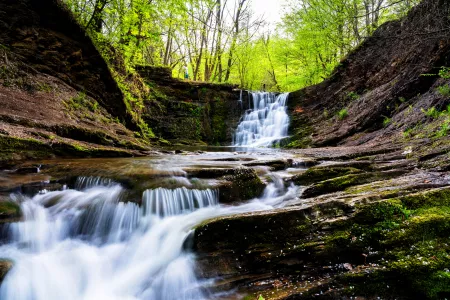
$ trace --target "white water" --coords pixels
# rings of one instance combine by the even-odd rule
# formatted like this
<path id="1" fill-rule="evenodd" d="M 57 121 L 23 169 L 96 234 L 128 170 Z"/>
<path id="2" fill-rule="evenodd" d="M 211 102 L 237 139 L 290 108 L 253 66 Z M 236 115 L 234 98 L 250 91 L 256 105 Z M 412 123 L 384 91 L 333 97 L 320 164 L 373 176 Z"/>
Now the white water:
<path id="1" fill-rule="evenodd" d="M 187 250 L 183 250 L 183 246 L 194 226 L 207 219 L 223 215 L 269 209 L 281 205 L 284 201 L 295 197 L 296 187 L 284 188 L 282 180 L 274 177 L 274 183 L 268 185 L 262 198 L 253 200 L 240 206 L 229 207 L 218 205 L 217 192 L 211 190 L 163 189 L 149 190 L 144 193 L 142 207 L 130 202 L 126 203 L 120 202 L 123 187 L 106 180 L 83 179 L 81 183 L 88 187 L 82 190 L 68 190 L 39 194 L 21 204 L 25 221 L 12 224 L 10 228 L 10 242 L 0 247 L 0 257 L 14 260 L 14 267 L 8 274 L 0 288 L 0 299 L 15 300 L 116 300 L 146 299 L 153 300 L 184 300 L 211 299 L 215 297 L 204 290 L 205 283 L 196 278 L 194 272 L 194 255 Z"/>
<path id="2" fill-rule="evenodd" d="M 253 109 L 247 111 L 237 128 L 234 137 L 233 146 L 262 147 L 272 146 L 277 141 L 287 137 L 289 122 L 289 118 L 286 105 L 289 93 L 277 95 L 273 93 L 259 92 L 252 93 L 253 103 Z"/>

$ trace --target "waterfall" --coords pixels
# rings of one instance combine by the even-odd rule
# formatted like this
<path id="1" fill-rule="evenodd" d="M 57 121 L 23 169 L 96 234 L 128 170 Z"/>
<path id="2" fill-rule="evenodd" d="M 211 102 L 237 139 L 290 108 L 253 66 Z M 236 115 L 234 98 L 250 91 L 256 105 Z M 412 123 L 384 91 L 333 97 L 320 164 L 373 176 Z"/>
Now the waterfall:
<path id="1" fill-rule="evenodd" d="M 287 93 L 276 95 L 275 93 L 257 92 L 252 93 L 253 103 L 253 109 L 250 109 L 246 112 L 236 130 L 233 143 L 235 146 L 258 147 L 271 146 L 277 141 L 286 137 L 287 137 L 289 122 L 289 118 L 287 114 L 287 109 L 286 105 L 289 93 Z"/>
<path id="2" fill-rule="evenodd" d="M 215 298 L 205 290 L 206 283 L 196 278 L 194 255 L 183 247 L 194 227 L 207 219 L 225 215 L 270 209 L 297 194 L 291 187 L 286 193 L 282 181 L 271 183 L 263 197 L 238 206 L 222 206 L 218 204 L 218 193 L 213 190 L 190 190 L 182 188 L 172 190 L 160 188 L 143 192 L 142 206 L 132 202 L 121 202 L 124 191 L 119 184 L 96 178 L 80 178 L 79 185 L 85 187 L 79 190 L 69 189 L 38 194 L 31 198 L 25 197 L 21 204 L 24 220 L 9 225 L 9 242 L 0 246 L 0 257 L 11 260 L 15 263 L 0 287 L 0 299 L 17 300 L 91 300 L 102 299 L 123 300 L 136 299 L 155 300 L 198 300 Z"/>
<path id="3" fill-rule="evenodd" d="M 144 192 L 143 200 L 147 211 L 160 216 L 171 216 L 181 214 L 185 212 L 192 212 L 196 209 L 211 206 L 218 205 L 218 197 L 217 192 L 209 189 L 207 190 L 190 190 L 184 187 L 173 190 L 169 190 L 164 188 L 160 188 L 153 190 L 148 190 Z"/>
<path id="4" fill-rule="evenodd" d="M 108 186 L 113 184 L 113 181 L 110 179 L 97 176 L 81 176 L 79 177 L 78 177 L 75 183 L 75 188 L 78 189 L 83 189 L 92 187 L 97 186 Z"/>

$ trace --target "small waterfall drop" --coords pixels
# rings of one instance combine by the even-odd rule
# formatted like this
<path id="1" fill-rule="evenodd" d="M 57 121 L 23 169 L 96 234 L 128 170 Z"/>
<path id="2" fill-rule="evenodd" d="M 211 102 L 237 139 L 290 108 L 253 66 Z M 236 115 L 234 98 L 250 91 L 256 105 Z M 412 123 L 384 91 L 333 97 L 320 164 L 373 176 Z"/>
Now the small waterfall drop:
<path id="1" fill-rule="evenodd" d="M 77 186 L 85 186 L 79 190 L 69 189 L 38 194 L 32 198 L 25 197 L 21 205 L 24 219 L 9 226 L 9 242 L 0 246 L 0 257 L 14 261 L 14 266 L 0 286 L 0 299 L 17 300 L 94 300 L 99 299 L 122 300 L 203 300 L 215 298 L 204 288 L 207 283 L 200 281 L 195 274 L 195 256 L 188 250 L 184 249 L 185 242 L 196 225 L 208 219 L 225 215 L 271 209 L 296 195 L 295 187 L 285 188 L 283 181 L 277 180 L 269 184 L 262 197 L 237 206 L 219 206 L 217 191 L 209 189 L 200 190 L 181 188 L 172 190 L 161 188 L 144 191 L 141 206 L 132 202 L 121 202 L 124 190 L 120 185 L 104 179 L 92 178 L 80 178 Z"/>
<path id="2" fill-rule="evenodd" d="M 179 189 L 170 190 L 163 188 L 145 191 L 143 196 L 144 206 L 150 213 L 163 217 L 177 215 L 187 212 L 192 212 L 197 209 L 209 206 L 219 205 L 217 192 L 209 189 L 205 190 L 191 190 L 184 187 Z"/>
<path id="3" fill-rule="evenodd" d="M 234 146 L 259 147 L 264 147 L 271 146 L 277 141 L 287 137 L 289 124 L 289 118 L 286 105 L 289 93 L 285 93 L 277 95 L 275 93 L 261 92 L 252 92 L 253 104 L 253 109 L 250 109 L 246 112 L 236 130 L 233 143 Z"/>

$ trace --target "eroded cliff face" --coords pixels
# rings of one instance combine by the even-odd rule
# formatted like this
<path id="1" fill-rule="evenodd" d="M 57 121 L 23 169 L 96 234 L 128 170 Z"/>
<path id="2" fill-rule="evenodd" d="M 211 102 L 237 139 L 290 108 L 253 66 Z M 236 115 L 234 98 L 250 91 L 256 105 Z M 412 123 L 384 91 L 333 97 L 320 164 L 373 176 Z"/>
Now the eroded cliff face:
<path id="1" fill-rule="evenodd" d="M 190 144 L 230 145 L 232 141 L 232 136 L 244 111 L 248 108 L 248 92 L 242 92 L 243 101 L 239 102 L 242 93 L 236 86 L 228 84 L 215 84 L 180 80 L 172 77 L 170 69 L 154 67 L 143 66 L 136 69 L 149 86 L 154 99 L 147 101 L 143 118 L 154 131 L 158 135 L 175 143 Z"/>
<path id="2" fill-rule="evenodd" d="M 138 127 L 126 107 L 122 93 L 106 64 L 88 36 L 59 1 L 48 0 L 44 1 L 28 0 L 10 1 L 0 1 L 0 162 L 57 156 L 120 156 L 143 155 L 149 146 L 148 141 L 136 138 L 134 131 Z"/>
<path id="3" fill-rule="evenodd" d="M 82 90 L 103 105 L 111 115 L 116 116 L 125 121 L 129 119 L 121 91 L 111 75 L 107 65 L 85 31 L 80 27 L 71 14 L 60 1 L 54 0 L 41 1 L 33 0 L 26 0 L 12 1 L 6 0 L 0 3 L 1 20 L 0 25 L 0 43 L 16 55 L 31 70 L 58 78 L 68 85 L 78 90 Z"/>
<path id="4" fill-rule="evenodd" d="M 402 133 L 417 126 L 423 129 L 432 122 L 423 112 L 434 107 L 438 110 L 443 110 L 449 102 L 448 94 L 437 91 L 440 86 L 449 86 L 449 80 L 437 75 L 441 67 L 450 65 L 450 34 L 449 23 L 450 5 L 449 1 L 425 0 L 415 8 L 404 19 L 389 22 L 381 26 L 372 36 L 345 58 L 335 70 L 332 76 L 320 84 L 292 93 L 290 97 L 290 109 L 293 117 L 292 132 L 294 136 L 292 146 L 297 147 L 314 146 L 357 145 L 367 143 L 375 144 L 394 141 L 402 137 Z M 440 124 L 436 124 L 432 130 L 428 129 L 429 136 Z M 427 76 L 423 74 L 436 74 Z"/>

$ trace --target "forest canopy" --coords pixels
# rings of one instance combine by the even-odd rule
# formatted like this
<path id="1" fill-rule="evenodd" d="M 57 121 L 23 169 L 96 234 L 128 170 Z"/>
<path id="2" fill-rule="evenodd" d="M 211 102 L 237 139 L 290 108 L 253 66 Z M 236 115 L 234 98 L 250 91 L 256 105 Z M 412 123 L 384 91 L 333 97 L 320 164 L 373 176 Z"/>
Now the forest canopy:
<path id="1" fill-rule="evenodd" d="M 64 0 L 80 23 L 87 31 L 109 63 L 117 60 L 116 56 L 120 56 L 126 71 L 132 72 L 135 65 L 148 65 L 165 66 L 171 68 L 174 76 L 182 78 L 184 66 L 188 67 L 190 79 L 195 80 L 221 83 L 225 82 L 238 84 L 243 88 L 257 90 L 264 88 L 277 91 L 292 91 L 310 85 L 318 83 L 328 76 L 341 60 L 383 23 L 403 16 L 421 0 L 285 0 L 279 23 L 275 26 L 265 21 L 265 16 L 256 14 L 252 9 L 251 1 L 264 6 L 266 1 L 282 1 L 277 0 Z"/>

